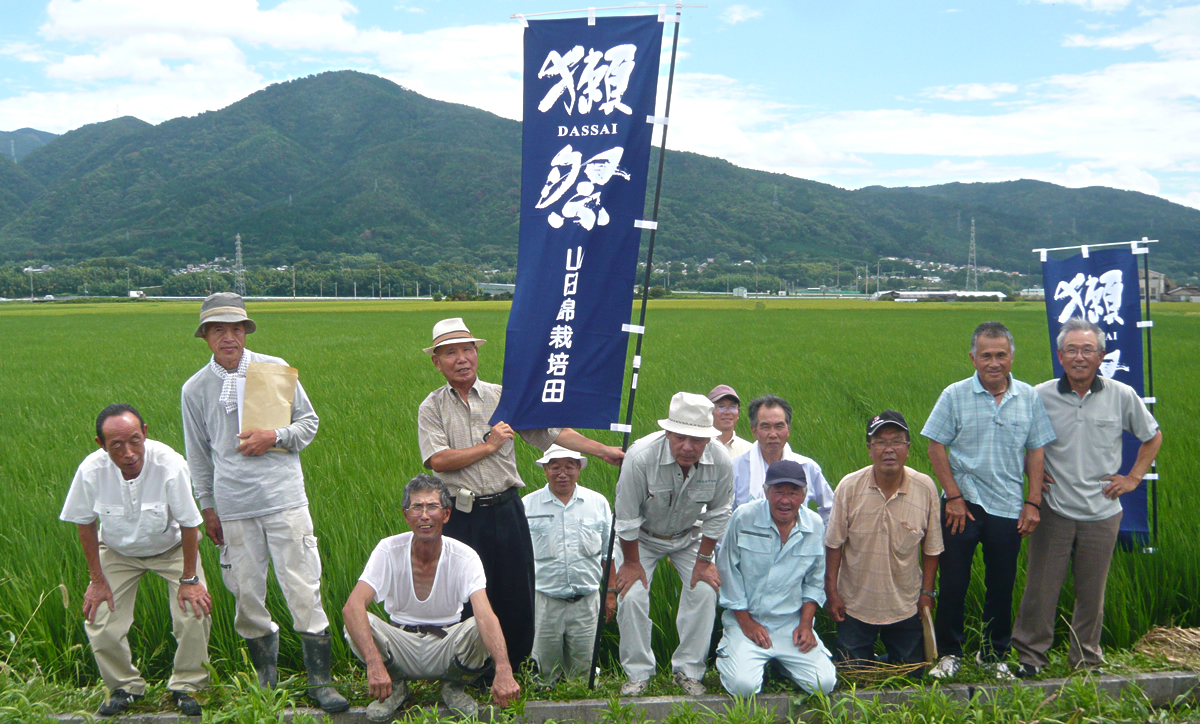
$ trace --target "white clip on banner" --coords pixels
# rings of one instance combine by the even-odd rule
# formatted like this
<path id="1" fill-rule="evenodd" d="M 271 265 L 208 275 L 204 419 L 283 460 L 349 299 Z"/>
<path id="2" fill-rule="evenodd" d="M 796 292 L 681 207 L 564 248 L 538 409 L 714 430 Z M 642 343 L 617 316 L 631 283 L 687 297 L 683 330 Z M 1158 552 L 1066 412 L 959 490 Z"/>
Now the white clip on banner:
<path id="1" fill-rule="evenodd" d="M 632 376 L 631 381 L 631 389 L 636 389 L 638 382 L 638 373 L 635 372 Z"/>
<path id="2" fill-rule="evenodd" d="M 1148 328 L 1153 327 L 1154 324 L 1152 320 L 1145 320 L 1137 322 L 1137 328 Z"/>
<path id="3" fill-rule="evenodd" d="M 1143 480 L 1158 480 L 1160 476 L 1156 473 L 1148 473 L 1143 476 Z"/>
<path id="4" fill-rule="evenodd" d="M 1089 258 L 1089 247 L 1086 245 L 1084 245 L 1080 247 L 1081 251 L 1082 258 Z"/>
<path id="5" fill-rule="evenodd" d="M 645 328 L 644 326 L 627 324 L 622 324 L 622 332 L 628 332 L 634 334 L 644 334 Z"/>
<path id="6" fill-rule="evenodd" d="M 648 115 L 645 122 L 660 125 L 668 125 L 669 120 L 667 116 L 660 116 Z"/>
<path id="7" fill-rule="evenodd" d="M 1144 397 L 1143 399 L 1144 403 L 1149 404 L 1155 404 L 1156 402 L 1156 397 Z"/>
<path id="8" fill-rule="evenodd" d="M 596 23 L 596 7 L 588 7 L 588 25 L 593 27 Z"/>
<path id="9" fill-rule="evenodd" d="M 628 433 L 632 433 L 632 426 L 624 424 L 616 423 L 610 423 L 610 430 L 615 432 Z"/>
<path id="10" fill-rule="evenodd" d="M 633 359 L 633 369 L 640 369 L 641 363 L 641 355 L 635 355 Z"/>
<path id="11" fill-rule="evenodd" d="M 1040 260 L 1043 264 L 1048 260 L 1048 253 L 1047 249 L 1040 249 Z"/>
<path id="12" fill-rule="evenodd" d="M 520 23 L 523 28 L 528 28 L 529 26 L 528 21 L 524 15 L 518 14 L 514 16 L 516 20 Z"/>
<path id="13" fill-rule="evenodd" d="M 656 221 L 640 220 L 635 220 L 634 223 L 635 228 L 650 230 L 656 230 L 658 225 Z"/>

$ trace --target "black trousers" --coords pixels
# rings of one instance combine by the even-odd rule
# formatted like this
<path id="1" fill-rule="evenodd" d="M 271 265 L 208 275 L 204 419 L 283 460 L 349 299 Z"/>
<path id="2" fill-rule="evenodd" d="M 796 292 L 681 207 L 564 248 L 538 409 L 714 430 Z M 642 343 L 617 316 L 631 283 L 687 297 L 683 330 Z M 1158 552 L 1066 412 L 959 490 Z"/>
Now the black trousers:
<path id="1" fill-rule="evenodd" d="M 515 673 L 531 653 L 534 636 L 534 604 L 535 576 L 532 543 L 524 507 L 519 496 L 515 495 L 495 506 L 477 506 L 468 514 L 454 508 L 442 534 L 467 544 L 480 556 L 486 576 L 486 590 L 489 602 L 499 621 L 505 640 L 510 662 Z M 468 603 L 463 610 L 463 619 L 474 615 Z"/>
<path id="2" fill-rule="evenodd" d="M 886 625 L 867 624 L 848 615 L 837 626 L 837 656 L 839 661 L 875 661 L 874 646 L 877 638 L 881 638 L 890 664 L 911 664 L 922 663 L 924 659 L 924 634 L 919 615 Z"/>
<path id="3" fill-rule="evenodd" d="M 965 601 L 971 578 L 972 564 L 976 548 L 981 545 L 985 570 L 985 597 L 982 615 L 984 639 L 981 643 L 981 653 L 985 661 L 1003 660 L 1010 647 L 1013 616 L 1013 593 L 1022 538 L 1017 530 L 1018 519 L 990 515 L 979 505 L 967 502 L 967 507 L 974 520 L 967 519 L 963 530 L 955 535 L 943 524 L 944 549 L 939 561 L 940 590 L 935 619 L 935 631 L 940 655 L 963 656 Z M 942 505 L 942 520 L 945 521 L 945 501 Z"/>

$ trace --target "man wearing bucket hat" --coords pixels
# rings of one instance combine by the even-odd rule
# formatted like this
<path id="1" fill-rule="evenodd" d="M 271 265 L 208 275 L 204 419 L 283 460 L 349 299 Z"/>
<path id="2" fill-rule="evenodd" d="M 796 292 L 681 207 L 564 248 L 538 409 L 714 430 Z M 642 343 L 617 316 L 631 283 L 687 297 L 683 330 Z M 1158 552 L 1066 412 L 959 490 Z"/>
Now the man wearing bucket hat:
<path id="1" fill-rule="evenodd" d="M 594 644 L 603 552 L 607 549 L 611 520 L 611 510 L 607 499 L 599 493 L 577 484 L 581 472 L 589 463 L 583 455 L 554 444 L 536 464 L 545 470 L 547 485 L 523 498 L 532 537 L 536 571 L 535 632 L 532 657 L 537 662 L 542 682 L 549 684 L 559 677 L 576 678 L 586 675 L 591 661 Z M 616 594 L 611 590 L 606 596 L 606 610 L 609 620 L 616 610 Z"/>
<path id="2" fill-rule="evenodd" d="M 669 417 L 658 421 L 663 430 L 640 439 L 630 447 L 620 473 L 616 495 L 616 530 L 620 540 L 616 583 L 619 599 L 620 659 L 628 680 L 621 690 L 623 696 L 641 695 L 656 667 L 652 650 L 649 590 L 658 561 L 668 556 L 683 582 L 676 622 L 680 641 L 671 661 L 675 682 L 692 697 L 706 693 L 702 682 L 714 623 L 717 594 L 721 580 L 714 563 L 714 549 L 730 518 L 733 495 L 733 473 L 729 455 L 721 444 L 708 444 L 721 433 L 713 425 L 713 403 L 702 395 L 680 392 L 671 399 Z"/>
<path id="3" fill-rule="evenodd" d="M 516 434 L 544 452 L 554 443 L 571 450 L 596 456 L 617 465 L 625 454 L 618 448 L 602 445 L 566 427 L 515 431 L 502 420 L 493 426 L 488 423 L 499 404 L 502 386 L 477 379 L 478 349 L 487 341 L 472 334 L 461 318 L 440 320 L 433 328 L 431 345 L 424 350 L 448 384 L 430 393 L 420 406 L 417 421 L 419 446 L 424 466 L 436 472 L 447 485 L 454 499 L 455 513 L 445 526 L 445 534 L 469 545 L 480 555 L 486 573 L 488 598 L 499 619 L 514 671 L 531 653 L 534 636 L 534 556 L 524 507 L 517 491 L 525 485 L 517 471 L 514 438 Z"/>
<path id="4" fill-rule="evenodd" d="M 721 434 L 717 439 L 725 447 L 731 458 L 735 459 L 752 448 L 752 443 L 736 435 L 735 428 L 740 416 L 740 398 L 734 389 L 729 385 L 721 384 L 713 388 L 708 395 L 708 399 L 714 404 L 714 427 L 719 430 Z"/>
<path id="5" fill-rule="evenodd" d="M 240 431 L 237 380 L 244 379 L 249 362 L 286 365 L 284 360 L 245 350 L 245 336 L 256 331 L 256 323 L 247 316 L 243 299 L 235 293 L 216 293 L 204 300 L 195 337 L 204 339 L 213 353 L 208 363 L 184 384 L 182 392 L 183 428 L 187 459 L 208 537 L 220 548 L 223 580 L 236 601 L 234 628 L 245 640 L 261 687 L 277 684 L 278 627 L 265 606 L 268 567 L 271 562 L 300 637 L 309 685 L 308 696 L 328 712 L 346 711 L 350 705 L 330 684 L 331 640 L 320 594 L 321 563 L 309 510 L 299 452 L 313 441 L 320 422 L 301 384 L 296 383 L 290 424 L 277 429 Z"/>

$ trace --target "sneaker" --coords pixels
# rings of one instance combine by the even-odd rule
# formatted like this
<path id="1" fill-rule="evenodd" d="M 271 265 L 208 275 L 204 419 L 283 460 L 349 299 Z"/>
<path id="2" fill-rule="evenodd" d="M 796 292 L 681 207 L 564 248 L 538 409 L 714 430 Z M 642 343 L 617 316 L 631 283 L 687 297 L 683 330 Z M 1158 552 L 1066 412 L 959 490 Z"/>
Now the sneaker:
<path id="1" fill-rule="evenodd" d="M 1001 661 L 995 662 L 985 662 L 981 653 L 977 652 L 976 659 L 976 664 L 986 672 L 991 673 L 998 681 L 1011 681 L 1017 679 L 1010 671 L 1006 663 Z"/>
<path id="2" fill-rule="evenodd" d="M 408 694 L 406 680 L 393 681 L 393 690 L 391 695 L 382 701 L 372 701 L 366 708 L 367 719 L 372 722 L 385 722 L 392 721 L 399 707 L 406 701 Z"/>
<path id="3" fill-rule="evenodd" d="M 934 679 L 943 680 L 955 678 L 961 667 L 961 662 L 958 656 L 951 655 L 947 655 L 942 657 L 932 669 L 927 674 Z"/>
<path id="4" fill-rule="evenodd" d="M 202 716 L 202 710 L 200 704 L 188 692 L 173 691 L 171 692 L 175 706 L 179 710 L 183 716 L 192 717 Z"/>
<path id="5" fill-rule="evenodd" d="M 1038 676 L 1041 670 L 1040 667 L 1026 663 L 1020 663 L 1015 673 L 1016 677 L 1020 679 L 1029 679 Z"/>
<path id="6" fill-rule="evenodd" d="M 647 690 L 648 680 L 642 680 L 640 681 L 627 681 L 620 687 L 620 695 L 624 697 L 633 697 L 642 695 Z"/>
<path id="7" fill-rule="evenodd" d="M 131 704 L 143 699 L 143 694 L 133 694 L 123 689 L 119 688 L 112 691 L 108 699 L 101 705 L 97 711 L 97 715 L 101 717 L 107 717 L 119 714 L 126 710 Z"/>
<path id="8" fill-rule="evenodd" d="M 463 684 L 456 682 L 446 682 L 442 684 L 441 695 L 442 700 L 451 712 L 463 718 L 471 718 L 477 716 L 478 706 L 475 700 L 466 692 Z"/>
<path id="9" fill-rule="evenodd" d="M 706 689 L 700 681 L 687 676 L 682 672 L 678 671 L 674 673 L 673 682 L 681 688 L 687 695 L 695 697 L 702 696 L 707 693 Z"/>

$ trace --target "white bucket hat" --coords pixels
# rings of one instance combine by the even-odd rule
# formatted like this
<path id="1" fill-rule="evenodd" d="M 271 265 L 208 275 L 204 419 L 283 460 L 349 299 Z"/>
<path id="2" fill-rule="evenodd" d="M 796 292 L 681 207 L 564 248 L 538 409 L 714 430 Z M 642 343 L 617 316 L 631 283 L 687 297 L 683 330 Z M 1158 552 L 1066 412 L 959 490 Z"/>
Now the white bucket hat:
<path id="1" fill-rule="evenodd" d="M 657 421 L 661 428 L 667 431 L 688 436 L 713 438 L 722 434 L 713 425 L 713 404 L 706 396 L 679 391 L 672 397 L 669 410 L 669 418 Z"/>
<path id="2" fill-rule="evenodd" d="M 556 459 L 574 459 L 580 461 L 580 469 L 586 468 L 588 461 L 585 455 L 565 448 L 555 444 L 550 447 L 545 453 L 543 457 L 534 462 L 540 467 L 543 467 Z"/>
<path id="3" fill-rule="evenodd" d="M 440 321 L 434 325 L 432 333 L 433 344 L 423 350 L 426 354 L 433 354 L 438 346 L 445 344 L 463 342 L 475 342 L 478 347 L 487 342 L 485 339 L 477 338 L 473 336 L 461 318 L 448 318 Z"/>

